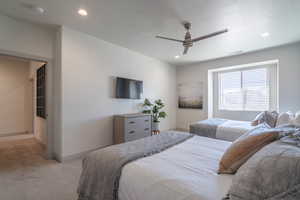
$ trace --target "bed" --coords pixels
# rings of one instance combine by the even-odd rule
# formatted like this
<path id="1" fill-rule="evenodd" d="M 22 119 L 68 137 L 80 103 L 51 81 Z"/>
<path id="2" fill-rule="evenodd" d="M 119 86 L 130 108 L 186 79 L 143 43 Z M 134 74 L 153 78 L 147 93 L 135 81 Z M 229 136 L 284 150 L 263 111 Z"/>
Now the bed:
<path id="1" fill-rule="evenodd" d="M 78 189 L 78 200 L 220 200 L 228 199 L 232 200 L 253 199 L 260 199 L 279 200 L 283 199 L 296 200 L 300 199 L 300 183 L 299 179 L 300 161 L 300 151 L 298 146 L 275 141 L 265 146 L 253 155 L 243 164 L 235 175 L 223 174 L 217 174 L 220 159 L 225 151 L 230 146 L 231 142 L 194 135 L 189 133 L 169 131 L 157 135 L 122 144 L 112 146 L 92 152 L 83 161 L 83 168 Z M 270 130 L 279 135 L 300 134 L 298 129 L 294 127 L 283 127 Z"/>
<path id="2" fill-rule="evenodd" d="M 220 200 L 225 196 L 230 186 L 233 175 L 219 175 L 216 173 L 218 169 L 218 163 L 223 153 L 230 143 L 225 141 L 216 140 L 204 137 L 196 136 L 163 152 L 149 157 L 143 158 L 128 164 L 123 168 L 119 188 L 119 200 L 192 200 Z"/>
<path id="3" fill-rule="evenodd" d="M 162 134 L 123 144 L 110 147 L 91 154 L 83 161 L 83 169 L 78 190 L 79 196 L 79 200 L 151 200 L 155 199 L 160 200 L 220 200 L 225 196 L 230 186 L 234 175 L 217 175 L 218 164 L 225 150 L 230 146 L 231 142 L 213 139 L 207 137 L 195 136 L 188 133 L 174 132 L 170 131 Z M 115 173 L 119 169 L 114 166 L 119 166 L 120 170 L 119 174 L 115 175 Z M 157 150 L 149 152 L 148 146 Z M 106 163 L 112 163 L 115 165 L 110 166 Z M 114 179 L 113 183 L 108 179 Z M 175 142 L 168 142 L 178 140 Z M 116 155 L 118 156 L 112 159 Z M 140 156 L 135 155 L 140 154 Z"/>
<path id="4" fill-rule="evenodd" d="M 247 121 L 243 121 L 231 120 L 216 118 L 211 118 L 206 120 L 205 120 L 194 123 L 190 125 L 190 133 L 200 136 L 208 137 L 227 141 L 233 141 L 235 140 L 243 134 L 248 131 L 256 127 L 251 125 L 251 122 Z"/>

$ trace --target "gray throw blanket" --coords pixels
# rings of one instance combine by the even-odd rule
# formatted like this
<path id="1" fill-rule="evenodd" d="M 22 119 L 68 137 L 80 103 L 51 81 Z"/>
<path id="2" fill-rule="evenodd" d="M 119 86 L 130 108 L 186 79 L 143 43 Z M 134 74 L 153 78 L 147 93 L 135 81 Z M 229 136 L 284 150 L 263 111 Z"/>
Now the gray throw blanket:
<path id="1" fill-rule="evenodd" d="M 190 133 L 192 133 L 196 135 L 213 138 L 216 138 L 216 134 L 218 126 L 219 126 L 229 120 L 216 118 L 212 118 L 206 120 L 200 121 L 190 125 Z"/>
<path id="2" fill-rule="evenodd" d="M 90 153 L 83 161 L 83 168 L 79 184 L 78 191 L 79 196 L 78 200 L 118 200 L 118 194 L 119 180 L 121 175 L 122 167 L 128 163 L 137 159 L 155 154 L 182 142 L 192 137 L 192 134 L 172 131 L 168 131 L 157 135 L 130 142 L 112 146 Z"/>

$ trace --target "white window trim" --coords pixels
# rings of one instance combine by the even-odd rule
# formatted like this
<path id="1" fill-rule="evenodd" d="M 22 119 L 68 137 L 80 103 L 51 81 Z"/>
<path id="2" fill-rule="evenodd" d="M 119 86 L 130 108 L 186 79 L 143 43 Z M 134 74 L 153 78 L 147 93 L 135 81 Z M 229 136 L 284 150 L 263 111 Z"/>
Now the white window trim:
<path id="1" fill-rule="evenodd" d="M 232 71 L 241 70 L 253 69 L 258 68 L 263 65 L 275 65 L 276 73 L 276 86 L 273 88 L 277 90 L 275 92 L 274 90 L 275 96 L 275 103 L 276 107 L 275 110 L 279 111 L 279 60 L 267 60 L 269 61 L 258 62 L 245 64 L 239 65 L 230 66 L 217 68 L 208 70 L 208 117 L 210 118 L 214 117 L 214 101 L 215 103 L 214 94 L 214 75 L 218 72 L 228 72 Z M 252 112 L 250 111 L 238 111 L 241 112 Z"/>

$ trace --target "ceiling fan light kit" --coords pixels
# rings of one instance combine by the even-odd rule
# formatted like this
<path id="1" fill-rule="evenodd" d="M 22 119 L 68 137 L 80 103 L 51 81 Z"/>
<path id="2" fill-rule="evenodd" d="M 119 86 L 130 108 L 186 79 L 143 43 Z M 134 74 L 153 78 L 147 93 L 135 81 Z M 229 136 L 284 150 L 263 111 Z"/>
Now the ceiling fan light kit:
<path id="1" fill-rule="evenodd" d="M 192 39 L 192 37 L 190 31 L 191 27 L 191 23 L 189 22 L 183 22 L 183 25 L 186 30 L 186 34 L 185 35 L 184 40 L 180 40 L 172 38 L 161 36 L 156 36 L 156 38 L 168 40 L 182 43 L 182 44 L 184 48 L 183 55 L 187 54 L 188 51 L 190 47 L 192 47 L 194 42 L 197 42 L 201 40 L 207 39 L 211 37 L 212 37 L 228 32 L 228 29 L 225 29 L 215 32 L 202 36 Z"/>

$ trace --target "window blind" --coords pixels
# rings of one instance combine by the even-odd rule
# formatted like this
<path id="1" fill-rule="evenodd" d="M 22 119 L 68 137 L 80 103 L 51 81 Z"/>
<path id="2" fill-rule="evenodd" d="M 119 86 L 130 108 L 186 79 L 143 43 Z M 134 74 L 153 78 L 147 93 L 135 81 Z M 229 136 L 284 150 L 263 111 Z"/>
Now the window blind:
<path id="1" fill-rule="evenodd" d="M 269 71 L 268 67 L 259 67 L 261 68 L 250 69 L 238 70 L 227 72 L 219 72 L 218 75 L 219 88 L 218 86 L 219 94 L 219 109 L 224 110 L 254 111 L 270 110 L 271 99 L 270 90 Z"/>

